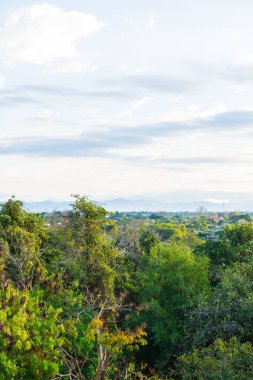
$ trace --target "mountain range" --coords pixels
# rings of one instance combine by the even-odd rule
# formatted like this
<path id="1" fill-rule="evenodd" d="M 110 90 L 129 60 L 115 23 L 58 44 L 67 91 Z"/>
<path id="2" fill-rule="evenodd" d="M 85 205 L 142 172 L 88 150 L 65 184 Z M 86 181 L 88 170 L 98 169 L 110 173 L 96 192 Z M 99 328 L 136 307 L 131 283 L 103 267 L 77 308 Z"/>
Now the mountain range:
<path id="1" fill-rule="evenodd" d="M 163 200 L 135 199 L 129 199 L 119 198 L 100 202 L 97 202 L 110 211 L 128 212 L 135 211 L 166 211 L 173 212 L 186 211 L 193 212 L 202 207 L 208 211 L 214 212 L 231 211 L 239 210 L 242 211 L 253 211 L 253 201 L 245 200 L 247 201 L 227 201 L 225 202 L 212 200 L 212 201 L 205 200 L 195 201 L 173 201 L 171 202 Z M 24 207 L 31 212 L 41 212 L 64 211 L 71 208 L 71 202 L 44 201 L 40 202 L 24 202 Z"/>

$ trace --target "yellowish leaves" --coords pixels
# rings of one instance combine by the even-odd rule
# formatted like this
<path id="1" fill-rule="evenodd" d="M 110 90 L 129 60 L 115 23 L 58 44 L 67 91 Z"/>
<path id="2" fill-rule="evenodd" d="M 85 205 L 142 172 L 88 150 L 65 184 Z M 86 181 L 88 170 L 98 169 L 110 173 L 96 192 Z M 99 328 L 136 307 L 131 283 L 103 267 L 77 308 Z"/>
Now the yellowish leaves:
<path id="1" fill-rule="evenodd" d="M 124 348 L 126 348 L 131 351 L 139 349 L 139 346 L 143 346 L 147 344 L 145 338 L 147 335 L 143 328 L 146 326 L 138 327 L 134 332 L 129 330 L 125 331 L 118 329 L 113 331 L 105 327 L 103 321 L 99 319 L 93 319 L 89 325 L 87 331 L 87 337 L 90 342 L 96 342 L 100 345 L 107 351 L 111 353 L 116 353 L 120 351 Z"/>
<path id="2" fill-rule="evenodd" d="M 102 329 L 104 325 L 103 321 L 100 319 L 93 319 L 90 324 L 91 327 L 94 328 Z"/>

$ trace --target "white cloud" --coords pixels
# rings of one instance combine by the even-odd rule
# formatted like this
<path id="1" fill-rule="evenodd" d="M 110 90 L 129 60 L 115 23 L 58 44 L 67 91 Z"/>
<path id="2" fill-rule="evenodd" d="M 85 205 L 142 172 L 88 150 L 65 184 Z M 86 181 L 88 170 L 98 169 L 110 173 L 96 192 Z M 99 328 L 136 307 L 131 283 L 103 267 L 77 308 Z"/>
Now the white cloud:
<path id="1" fill-rule="evenodd" d="M 145 97 L 144 97 L 135 101 L 134 103 L 133 101 L 132 107 L 133 109 L 137 109 L 141 108 L 146 105 L 150 103 L 152 99 L 152 98 L 147 96 Z"/>
<path id="2" fill-rule="evenodd" d="M 142 33 L 146 31 L 152 31 L 155 29 L 157 22 L 160 18 L 160 16 L 152 14 L 150 14 L 148 18 L 149 19 L 132 19 L 128 18 L 123 21 L 126 24 L 131 27 L 132 31 L 135 33 Z"/>
<path id="3" fill-rule="evenodd" d="M 228 87 L 233 90 L 236 93 L 241 93 L 246 92 L 249 88 L 249 86 L 240 84 L 234 84 L 236 85 L 232 85 Z"/>
<path id="4" fill-rule="evenodd" d="M 125 73 L 133 75 L 137 75 L 141 74 L 154 72 L 155 73 L 157 69 L 158 71 L 158 66 L 152 65 L 150 63 L 143 61 L 136 61 L 138 62 L 132 61 L 134 62 L 123 63 L 120 65 L 119 69 Z"/>
<path id="5" fill-rule="evenodd" d="M 130 105 L 129 109 L 123 110 L 113 115 L 112 114 L 110 118 L 104 118 L 100 120 L 100 123 L 104 123 L 111 124 L 116 122 L 119 120 L 125 119 L 134 115 L 135 111 L 144 107 L 150 103 L 153 99 L 154 98 L 150 97 L 146 96 L 147 97 L 143 97 L 136 100 Z"/>
<path id="6" fill-rule="evenodd" d="M 175 107 L 164 115 L 162 115 L 162 118 L 168 120 L 172 122 L 176 121 L 179 122 L 184 121 L 188 121 L 200 118 L 207 118 L 215 115 L 221 113 L 229 111 L 229 109 L 226 104 L 222 103 L 211 104 L 207 106 L 202 106 L 198 104 L 188 104 L 182 101 L 177 108 Z M 176 98 L 177 101 L 180 102 L 180 99 Z M 183 97 L 181 100 L 184 101 Z"/>
<path id="7" fill-rule="evenodd" d="M 58 65 L 54 65 L 49 69 L 49 73 L 54 74 L 59 74 L 76 73 L 89 72 L 93 72 L 97 70 L 99 65 L 95 65 L 78 61 L 71 61 Z"/>
<path id="8" fill-rule="evenodd" d="M 14 64 L 18 62 L 25 62 L 39 64 L 50 64 L 58 59 L 76 59 L 78 56 L 77 44 L 81 38 L 87 37 L 94 33 L 99 31 L 104 25 L 92 15 L 83 13 L 78 11 L 66 11 L 52 4 L 43 3 L 27 7 L 20 8 L 10 12 L 3 27 L 0 28 L 0 38 L 1 40 L 0 53 L 7 62 Z"/>
<path id="9" fill-rule="evenodd" d="M 160 17 L 156 15 L 150 15 L 148 21 L 147 21 L 145 26 L 147 30 L 154 30 L 154 29 L 156 25 L 157 21 Z"/>
<path id="10" fill-rule="evenodd" d="M 0 75 L 0 88 L 3 88 L 6 81 L 6 77 L 2 75 Z"/>
<path id="11" fill-rule="evenodd" d="M 244 65 L 252 65 L 253 63 L 253 54 L 247 54 L 245 55 L 244 55 L 235 61 L 235 65 L 239 66 Z"/>

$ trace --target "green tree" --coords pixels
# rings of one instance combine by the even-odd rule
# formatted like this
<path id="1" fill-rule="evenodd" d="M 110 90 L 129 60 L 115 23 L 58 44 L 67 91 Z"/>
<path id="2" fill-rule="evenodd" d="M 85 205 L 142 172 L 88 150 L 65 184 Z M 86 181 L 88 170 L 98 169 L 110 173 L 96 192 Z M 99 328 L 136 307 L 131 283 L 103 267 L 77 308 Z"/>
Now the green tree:
<path id="1" fill-rule="evenodd" d="M 113 241 L 107 234 L 107 226 L 112 223 L 107 217 L 108 213 L 104 208 L 91 201 L 85 197 L 75 196 L 75 201 L 64 225 L 52 232 L 50 242 L 46 250 L 46 256 L 50 258 L 56 253 L 56 259 L 54 259 L 55 268 L 61 269 L 64 278 L 70 283 L 78 279 L 80 288 L 84 291 L 89 290 L 89 292 L 107 298 L 113 298 L 114 292 L 114 284 L 116 273 L 113 267 L 114 260 L 117 256 L 118 252 Z"/>
<path id="2" fill-rule="evenodd" d="M 229 267 L 224 271 L 222 280 L 218 286 L 214 289 L 209 301 L 204 303 L 199 303 L 196 309 L 190 312 L 186 329 L 188 329 L 188 349 L 192 344 L 197 346 L 208 345 L 216 339 L 220 338 L 224 340 L 227 340 L 236 335 L 240 340 L 253 342 L 252 326 L 253 322 L 253 261 L 243 263 L 236 263 L 233 267 Z"/>
<path id="3" fill-rule="evenodd" d="M 195 349 L 192 353 L 179 356 L 176 373 L 176 377 L 183 380 L 248 380 L 253 378 L 253 348 L 251 343 L 241 343 L 235 339 L 231 339 L 229 342 L 225 342 L 219 339 L 214 342 L 210 347 L 205 348 Z"/>
<path id="4" fill-rule="evenodd" d="M 45 271 L 40 258 L 42 253 L 41 248 L 47 237 L 47 232 L 44 219 L 40 216 L 35 214 L 31 214 L 24 210 L 22 202 L 15 199 L 16 198 L 11 198 L 6 203 L 1 206 L 0 217 L 0 237 L 2 244 L 1 257 L 4 264 L 6 273 L 20 289 L 24 289 L 29 286 L 30 288 L 37 281 L 45 279 Z"/>
<path id="5" fill-rule="evenodd" d="M 171 355 L 177 352 L 180 341 L 182 337 L 183 327 L 187 312 L 198 303 L 201 299 L 205 299 L 209 294 L 208 266 L 208 262 L 207 258 L 195 256 L 188 247 L 174 244 L 167 246 L 160 244 L 152 250 L 150 258 L 145 271 L 140 276 L 141 289 L 139 298 L 140 306 L 139 316 L 137 318 L 147 323 L 147 327 L 149 347 L 153 353 L 152 358 L 165 363 L 170 359 Z"/>
<path id="6" fill-rule="evenodd" d="M 201 253 L 208 255 L 211 261 L 214 266 L 225 265 L 231 265 L 236 262 L 246 261 L 252 256 L 253 244 L 253 223 L 249 223 L 241 224 L 236 223 L 228 226 L 221 232 L 219 241 L 207 241 L 206 244 L 201 246 L 200 249 Z"/>
<path id="7" fill-rule="evenodd" d="M 46 303 L 42 291 L 38 290 L 28 291 L 30 290 L 19 291 L 10 285 L 1 288 L 0 297 L 0 380 L 12 380 L 49 379 L 58 372 L 61 364 L 59 349 L 63 343 L 62 331 L 63 327 L 60 322 L 59 315 L 62 309 L 56 309 Z"/>

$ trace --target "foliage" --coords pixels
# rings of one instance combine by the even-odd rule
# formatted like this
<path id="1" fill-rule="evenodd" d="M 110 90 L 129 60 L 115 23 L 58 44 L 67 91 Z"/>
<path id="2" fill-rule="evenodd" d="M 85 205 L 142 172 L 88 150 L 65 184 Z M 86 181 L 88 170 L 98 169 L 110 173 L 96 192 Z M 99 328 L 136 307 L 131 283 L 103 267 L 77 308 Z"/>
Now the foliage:
<path id="1" fill-rule="evenodd" d="M 191 353 L 180 356 L 178 360 L 177 371 L 176 371 L 178 378 L 185 380 L 191 380 L 195 379 L 202 380 L 247 380 L 253 378 L 253 346 L 249 343 L 242 344 L 235 339 L 231 339 L 229 342 L 225 342 L 219 339 L 214 342 L 211 346 L 206 348 L 196 349 Z"/>
<path id="2" fill-rule="evenodd" d="M 236 336 L 244 341 L 249 341 L 253 342 L 253 336 L 251 328 L 253 321 L 253 261 L 246 263 L 238 263 L 224 271 L 221 283 L 215 288 L 211 297 L 208 303 L 200 303 L 189 315 L 188 323 L 186 327 L 188 330 L 188 337 L 189 341 L 188 346 L 194 344 L 198 346 L 205 345 L 212 343 L 215 339 L 220 338 L 227 340 L 234 336 Z"/>
<path id="3" fill-rule="evenodd" d="M 201 246 L 201 251 L 209 256 L 211 260 L 213 265 L 231 265 L 236 262 L 247 261 L 252 254 L 253 248 L 253 224 L 251 223 L 240 224 L 236 223 L 236 224 L 226 226 L 224 230 L 222 231 L 220 239 L 217 241 L 207 241 L 205 245 Z"/>
<path id="4" fill-rule="evenodd" d="M 153 249 L 149 262 L 146 269 L 141 275 L 141 291 L 139 296 L 142 310 L 137 319 L 147 322 L 147 330 L 150 336 L 148 340 L 151 345 L 160 352 L 160 358 L 157 354 L 157 360 L 161 360 L 167 362 L 171 355 L 176 352 L 180 339 L 186 312 L 189 310 L 201 300 L 206 298 L 209 294 L 208 267 L 208 260 L 194 255 L 188 247 L 174 244 L 170 246 L 159 245 Z"/>
<path id="5" fill-rule="evenodd" d="M 34 288 L 33 292 L 16 290 L 12 285 L 8 285 L 0 290 L 0 328 L 1 332 L 0 337 L 0 379 L 49 379 L 59 371 L 60 359 L 59 347 L 63 344 L 63 339 L 62 332 L 64 328 L 60 322 L 59 317 L 62 309 L 55 309 L 44 301 L 43 292 Z"/>
<path id="6" fill-rule="evenodd" d="M 196 214 L 180 213 L 121 213 L 109 214 L 104 208 L 85 197 L 75 196 L 71 210 L 62 213 L 56 212 L 51 215 L 32 214 L 25 210 L 21 201 L 11 198 L 0 208 L 0 380 L 64 380 L 159 379 L 252 379 L 253 269 L 253 226 L 250 215 L 236 213 L 229 215 L 211 215 L 202 211 Z"/>
<path id="7" fill-rule="evenodd" d="M 75 196 L 76 201 L 73 205 L 72 210 L 68 213 L 66 224 L 62 226 L 59 230 L 53 231 L 51 238 L 54 242 L 53 253 L 50 244 L 47 249 L 47 256 L 52 257 L 56 251 L 58 257 L 55 263 L 56 267 L 61 269 L 65 276 L 69 281 L 78 280 L 81 288 L 89 290 L 98 294 L 102 297 L 104 293 L 108 297 L 113 297 L 114 282 L 116 274 L 113 268 L 113 261 L 117 255 L 117 251 L 111 240 L 107 238 L 106 226 L 111 223 L 107 218 L 107 210 L 84 197 Z"/>
<path id="8" fill-rule="evenodd" d="M 5 263 L 5 269 L 6 273 L 15 283 L 20 289 L 24 289 L 27 287 L 31 287 L 35 280 L 39 278 L 43 281 L 45 274 L 40 258 L 41 253 L 40 248 L 46 238 L 47 234 L 43 219 L 41 216 L 34 214 L 30 214 L 22 208 L 22 202 L 18 201 L 12 198 L 2 206 L 0 213 L 0 236 L 2 243 L 2 262 Z"/>

